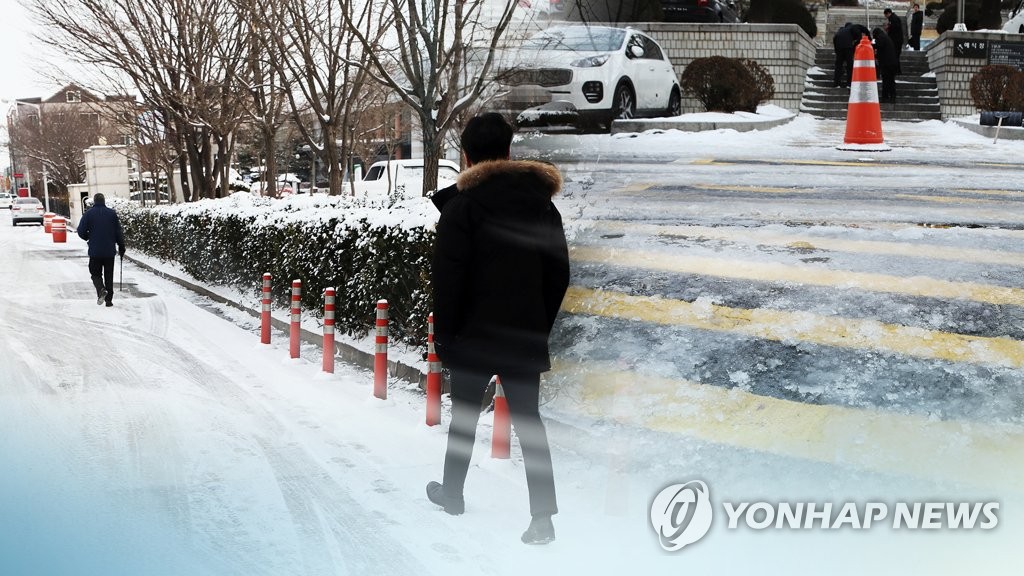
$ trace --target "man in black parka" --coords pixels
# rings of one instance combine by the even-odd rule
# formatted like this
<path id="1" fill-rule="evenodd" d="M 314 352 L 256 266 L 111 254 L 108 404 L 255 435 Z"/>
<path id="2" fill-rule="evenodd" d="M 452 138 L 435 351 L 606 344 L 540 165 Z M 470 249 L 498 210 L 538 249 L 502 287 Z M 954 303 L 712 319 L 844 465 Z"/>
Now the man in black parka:
<path id="1" fill-rule="evenodd" d="M 112 306 L 113 290 L 114 256 L 118 254 L 123 257 L 125 250 L 122 228 L 116 212 L 105 205 L 105 197 L 101 192 L 94 195 L 94 205 L 81 217 L 77 230 L 79 237 L 88 242 L 89 269 L 97 294 L 97 304 L 106 303 L 107 308 Z"/>
<path id="2" fill-rule="evenodd" d="M 462 145 L 468 168 L 459 176 L 456 186 L 439 191 L 433 199 L 441 210 L 432 265 L 434 300 L 434 342 L 438 356 L 450 374 L 452 413 L 442 483 L 432 482 L 427 485 L 428 498 L 454 516 L 464 512 L 463 488 L 474 444 L 482 397 L 492 375 L 499 375 L 524 457 L 532 520 L 521 540 L 530 544 L 544 544 L 555 539 L 551 517 L 557 510 L 551 459 L 545 428 L 539 414 L 539 374 L 550 369 L 548 338 L 569 282 L 568 250 L 560 215 L 551 198 L 560 191 L 562 179 L 558 169 L 547 163 L 509 160 L 513 129 L 499 113 L 485 113 L 470 120 L 462 134 Z"/>
<path id="3" fill-rule="evenodd" d="M 849 87 L 851 81 L 855 46 L 853 36 L 853 24 L 847 23 L 837 31 L 833 38 L 834 52 L 835 56 L 834 67 L 833 87 Z"/>
<path id="4" fill-rule="evenodd" d="M 896 55 L 896 74 L 902 74 L 900 62 L 902 49 L 904 44 L 904 37 L 902 21 L 891 9 L 887 8 L 882 12 L 887 20 L 887 24 L 885 30 L 890 40 Z"/>

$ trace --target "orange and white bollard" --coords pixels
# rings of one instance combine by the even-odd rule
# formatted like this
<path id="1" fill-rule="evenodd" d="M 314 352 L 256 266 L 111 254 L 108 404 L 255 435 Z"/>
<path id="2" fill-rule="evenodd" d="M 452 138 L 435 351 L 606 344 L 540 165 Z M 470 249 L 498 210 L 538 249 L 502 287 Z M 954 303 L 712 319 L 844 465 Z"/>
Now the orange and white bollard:
<path id="1" fill-rule="evenodd" d="M 428 316 L 427 363 L 427 371 L 426 394 L 427 399 L 426 414 L 426 425 L 430 426 L 439 425 L 441 421 L 442 366 L 436 352 L 434 341 L 434 318 L 432 312 Z"/>
<path id="2" fill-rule="evenodd" d="M 51 223 L 52 239 L 53 243 L 66 243 L 66 221 L 64 217 L 60 216 L 54 216 Z"/>
<path id="3" fill-rule="evenodd" d="M 389 306 L 387 300 L 379 300 L 376 305 L 375 342 L 374 377 L 374 396 L 381 399 L 387 399 L 387 365 L 388 343 L 388 310 Z"/>
<path id="4" fill-rule="evenodd" d="M 865 36 L 856 48 L 852 75 L 844 144 L 836 147 L 842 150 L 867 151 L 887 151 L 892 149 L 884 143 L 881 122 L 881 113 L 877 85 L 874 50 L 869 39 Z"/>
<path id="5" fill-rule="evenodd" d="M 44 215 L 43 220 L 44 232 L 48 234 L 52 232 L 52 220 L 56 214 L 47 211 Z"/>
<path id="6" fill-rule="evenodd" d="M 322 370 L 326 373 L 334 374 L 335 346 L 335 288 L 325 288 L 324 300 L 323 353 Z"/>
<path id="7" fill-rule="evenodd" d="M 300 332 L 301 310 L 301 280 L 293 280 L 292 285 L 291 297 L 290 336 L 290 358 L 300 358 Z"/>
<path id="8" fill-rule="evenodd" d="M 265 273 L 262 278 L 261 299 L 261 344 L 271 344 L 271 274 Z"/>
<path id="9" fill-rule="evenodd" d="M 494 413 L 492 443 L 492 458 L 503 459 L 510 459 L 511 432 L 511 421 L 509 407 L 500 380 L 500 376 L 495 376 Z"/>

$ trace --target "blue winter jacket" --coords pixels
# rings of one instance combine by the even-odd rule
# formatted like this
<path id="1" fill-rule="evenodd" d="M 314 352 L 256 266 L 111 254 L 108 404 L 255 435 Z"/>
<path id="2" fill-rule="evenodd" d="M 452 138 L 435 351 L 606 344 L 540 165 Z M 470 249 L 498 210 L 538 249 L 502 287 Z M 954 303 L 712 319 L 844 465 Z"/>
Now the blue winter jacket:
<path id="1" fill-rule="evenodd" d="M 123 252 L 125 247 L 122 229 L 119 219 L 115 211 L 109 208 L 104 204 L 97 204 L 85 212 L 79 223 L 77 233 L 82 239 L 87 241 L 89 246 L 88 253 L 89 257 L 112 258 L 119 252 Z"/>

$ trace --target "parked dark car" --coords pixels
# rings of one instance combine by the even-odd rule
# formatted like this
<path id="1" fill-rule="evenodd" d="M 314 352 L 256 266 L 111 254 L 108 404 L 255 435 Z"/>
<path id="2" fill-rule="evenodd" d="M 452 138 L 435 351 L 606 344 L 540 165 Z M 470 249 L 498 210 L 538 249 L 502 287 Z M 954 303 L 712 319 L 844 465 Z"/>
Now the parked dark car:
<path id="1" fill-rule="evenodd" d="M 664 22 L 723 23 L 735 23 L 740 21 L 740 9 L 735 0 L 662 0 L 661 4 Z"/>

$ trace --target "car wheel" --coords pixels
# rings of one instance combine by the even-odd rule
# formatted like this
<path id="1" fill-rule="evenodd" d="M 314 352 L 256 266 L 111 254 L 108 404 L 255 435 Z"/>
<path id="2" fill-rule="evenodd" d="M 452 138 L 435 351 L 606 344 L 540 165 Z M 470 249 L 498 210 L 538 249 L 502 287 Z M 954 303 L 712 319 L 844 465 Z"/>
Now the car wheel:
<path id="1" fill-rule="evenodd" d="M 611 120 L 621 119 L 622 120 L 628 120 L 635 117 L 636 109 L 636 102 L 632 91 L 628 85 L 624 83 L 620 83 L 617 87 L 613 98 L 613 102 L 611 112 Z"/>
<path id="2" fill-rule="evenodd" d="M 666 116 L 673 117 L 681 115 L 681 97 L 678 88 L 673 88 L 671 93 Z"/>

